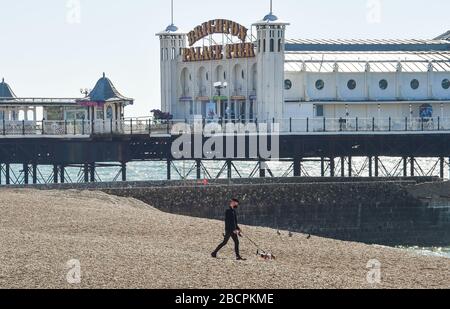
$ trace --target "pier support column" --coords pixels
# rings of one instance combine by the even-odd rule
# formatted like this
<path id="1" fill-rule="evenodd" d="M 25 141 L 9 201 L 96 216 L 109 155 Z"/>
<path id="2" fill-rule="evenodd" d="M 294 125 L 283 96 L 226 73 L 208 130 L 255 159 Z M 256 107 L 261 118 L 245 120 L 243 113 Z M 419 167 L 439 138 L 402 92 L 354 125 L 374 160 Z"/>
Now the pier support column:
<path id="1" fill-rule="evenodd" d="M 266 163 L 262 161 L 261 162 L 260 160 L 259 165 L 260 178 L 265 178 L 266 176 Z"/>
<path id="2" fill-rule="evenodd" d="M 410 167 L 411 169 L 411 177 L 414 177 L 415 175 L 415 158 L 413 157 L 411 157 Z"/>
<path id="3" fill-rule="evenodd" d="M 445 175 L 445 159 L 442 157 L 440 157 L 440 178 L 443 179 L 444 179 Z"/>
<path id="4" fill-rule="evenodd" d="M 84 164 L 84 182 L 87 183 L 89 182 L 89 166 L 88 164 Z"/>
<path id="5" fill-rule="evenodd" d="M 405 157 L 403 157 L 403 177 L 407 177 L 408 175 L 408 159 Z"/>
<path id="6" fill-rule="evenodd" d="M 342 156 L 340 160 L 341 162 L 341 177 L 344 178 L 345 176 L 345 158 L 343 157 Z"/>
<path id="7" fill-rule="evenodd" d="M 379 176 L 379 158 L 377 155 L 375 158 L 375 177 L 378 178 Z"/>
<path id="8" fill-rule="evenodd" d="M 10 165 L 11 164 L 7 163 L 5 165 L 5 176 L 6 180 L 5 178 L 6 185 L 10 185 L 11 182 L 10 177 Z"/>
<path id="9" fill-rule="evenodd" d="M 297 159 L 294 159 L 293 171 L 294 177 L 301 177 L 301 159 L 299 158 L 295 158 Z"/>
<path id="10" fill-rule="evenodd" d="M 24 184 L 28 185 L 29 183 L 29 168 L 28 164 L 23 164 L 24 181 Z"/>
<path id="11" fill-rule="evenodd" d="M 53 181 L 56 185 L 58 183 L 59 173 L 58 169 L 58 165 L 53 165 Z"/>
<path id="12" fill-rule="evenodd" d="M 201 160 L 196 160 L 196 176 L 199 181 L 201 178 Z"/>
<path id="13" fill-rule="evenodd" d="M 121 162 L 121 171 L 122 181 L 125 182 L 127 181 L 127 166 L 126 162 Z"/>
<path id="14" fill-rule="evenodd" d="M 352 177 L 353 176 L 352 169 L 352 157 L 349 156 L 348 159 L 348 173 L 349 177 Z"/>
<path id="15" fill-rule="evenodd" d="M 372 178 L 373 176 L 373 159 L 370 155 L 368 158 L 369 166 L 369 177 Z"/>
<path id="16" fill-rule="evenodd" d="M 171 180 L 171 162 L 172 164 L 171 160 L 167 160 L 167 180 Z"/>
<path id="17" fill-rule="evenodd" d="M 325 177 L 325 161 L 323 157 L 321 157 L 321 177 Z"/>
<path id="18" fill-rule="evenodd" d="M 60 183 L 64 184 L 65 182 L 65 167 L 64 165 L 60 165 Z"/>
<path id="19" fill-rule="evenodd" d="M 335 177 L 335 158 L 331 157 L 333 158 L 330 158 L 330 177 Z"/>
<path id="20" fill-rule="evenodd" d="M 91 163 L 90 166 L 90 182 L 94 183 L 96 181 L 95 179 L 95 175 L 96 167 L 95 163 Z"/>
<path id="21" fill-rule="evenodd" d="M 226 162 L 227 166 L 227 177 L 228 179 L 232 179 L 232 162 L 231 160 L 227 160 Z"/>
<path id="22" fill-rule="evenodd" d="M 32 180 L 33 184 L 37 184 L 37 164 L 33 164 L 32 167 Z"/>

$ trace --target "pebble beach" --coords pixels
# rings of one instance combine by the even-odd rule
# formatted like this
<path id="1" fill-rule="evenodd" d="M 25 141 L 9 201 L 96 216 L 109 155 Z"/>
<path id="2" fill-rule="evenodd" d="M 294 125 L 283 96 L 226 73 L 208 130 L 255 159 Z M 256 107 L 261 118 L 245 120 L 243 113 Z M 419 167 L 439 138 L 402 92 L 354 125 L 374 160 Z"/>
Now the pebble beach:
<path id="1" fill-rule="evenodd" d="M 265 261 L 255 256 L 256 248 L 244 238 L 241 242 L 242 254 L 249 260 L 242 262 L 235 261 L 231 242 L 220 254 L 218 259 L 212 259 L 209 254 L 222 240 L 223 222 L 167 214 L 137 200 L 112 196 L 99 192 L 77 191 L 49 191 L 0 189 L 0 288 L 48 288 L 52 289 L 93 288 L 216 288 L 220 289 L 299 288 L 386 288 L 390 289 L 411 288 L 450 288 L 450 258 L 427 256 L 406 250 L 339 241 L 298 234 L 289 235 L 288 231 L 278 231 L 266 228 L 242 226 L 243 230 L 263 248 L 269 250 L 277 257 L 277 261 Z M 81 273 L 80 281 L 72 284 L 66 279 L 74 260 L 79 262 Z M 371 270 L 369 261 L 379 261 L 380 282 L 368 281 L 368 274 Z"/>

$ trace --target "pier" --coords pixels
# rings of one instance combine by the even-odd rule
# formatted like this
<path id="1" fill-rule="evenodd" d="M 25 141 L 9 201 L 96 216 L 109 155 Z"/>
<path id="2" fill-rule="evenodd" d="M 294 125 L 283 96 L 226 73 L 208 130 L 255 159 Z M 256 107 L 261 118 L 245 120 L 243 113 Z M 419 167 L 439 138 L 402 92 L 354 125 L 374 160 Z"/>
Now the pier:
<path id="1" fill-rule="evenodd" d="M 230 156 L 209 158 L 204 156 L 187 159 L 177 159 L 172 152 L 172 144 L 183 134 L 188 134 L 193 154 L 195 139 L 200 139 L 203 144 L 211 137 L 203 132 L 211 123 L 203 119 L 195 122 L 184 120 L 158 121 L 148 117 L 119 120 L 93 121 L 2 121 L 0 127 L 0 179 L 2 184 L 83 183 L 102 181 L 97 177 L 97 171 L 105 167 L 117 169 L 116 181 L 127 181 L 127 165 L 131 162 L 153 161 L 166 166 L 166 179 L 193 177 L 200 179 L 273 177 L 274 174 L 260 152 L 252 153 L 248 151 L 252 137 L 268 137 L 268 149 L 273 139 L 277 137 L 279 144 L 279 155 L 270 161 L 286 162 L 288 167 L 282 177 L 308 177 L 309 173 L 303 166 L 307 163 L 315 163 L 322 177 L 396 177 L 435 176 L 443 179 L 450 166 L 450 119 L 443 118 L 365 119 L 283 119 L 248 123 L 244 121 L 228 122 L 217 120 L 215 134 L 222 138 L 225 152 L 231 138 L 234 144 L 234 154 Z M 251 163 L 254 167 L 250 175 L 244 174 L 237 166 L 239 162 Z M 220 172 L 208 170 L 204 163 L 209 161 L 218 161 L 221 167 Z M 80 171 L 78 179 L 71 179 L 66 172 L 66 168 L 76 168 Z M 188 173 L 181 173 L 174 163 L 182 161 L 188 162 Z M 246 153 L 238 153 L 236 149 L 238 140 L 245 141 Z M 40 177 L 40 169 L 45 166 L 53 171 L 49 177 Z M 385 158 L 395 158 L 396 164 L 393 168 L 386 168 Z M 428 167 L 420 166 L 420 158 L 427 158 L 432 164 Z M 363 158 L 364 163 L 356 168 L 354 164 L 355 158 Z M 11 165 L 20 165 L 22 169 L 13 173 Z M 179 125 L 184 125 L 184 132 L 176 131 Z M 227 126 L 232 124 L 234 131 L 230 132 Z M 257 129 L 249 132 L 249 127 Z M 202 131 L 195 131 L 199 126 Z"/>

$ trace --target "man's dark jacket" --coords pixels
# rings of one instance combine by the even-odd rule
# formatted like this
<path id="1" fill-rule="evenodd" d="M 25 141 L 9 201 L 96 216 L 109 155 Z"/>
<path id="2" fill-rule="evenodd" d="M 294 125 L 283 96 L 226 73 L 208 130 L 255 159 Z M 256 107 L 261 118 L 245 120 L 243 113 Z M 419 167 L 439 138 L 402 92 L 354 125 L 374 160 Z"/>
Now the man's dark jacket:
<path id="1" fill-rule="evenodd" d="M 225 219 L 225 230 L 226 234 L 228 234 L 232 233 L 236 230 L 240 230 L 238 224 L 236 211 L 230 207 L 226 212 Z"/>

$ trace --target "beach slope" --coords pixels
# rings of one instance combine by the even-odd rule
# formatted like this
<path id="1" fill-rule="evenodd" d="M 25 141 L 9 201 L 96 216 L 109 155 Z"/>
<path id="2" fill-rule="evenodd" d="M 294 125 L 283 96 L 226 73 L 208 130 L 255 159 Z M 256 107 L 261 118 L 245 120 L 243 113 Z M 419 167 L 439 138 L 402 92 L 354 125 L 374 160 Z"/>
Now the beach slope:
<path id="1" fill-rule="evenodd" d="M 450 288 L 450 259 L 424 256 L 402 250 L 326 239 L 297 234 L 290 237 L 285 230 L 279 236 L 275 230 L 265 228 L 243 227 L 244 231 L 264 247 L 270 250 L 279 258 L 275 261 L 262 261 L 255 256 L 256 249 L 246 240 L 242 238 L 242 253 L 249 261 L 235 262 L 231 242 L 223 251 L 218 259 L 212 259 L 209 254 L 223 238 L 223 222 L 193 218 L 163 213 L 137 200 L 117 197 L 98 192 L 18 190 L 1 189 L 0 198 L 0 288 L 237 288 Z M 367 280 L 371 259 L 380 262 L 381 283 L 377 284 Z M 81 282 L 68 283 L 67 276 L 77 269 L 78 261 L 81 272 Z"/>

